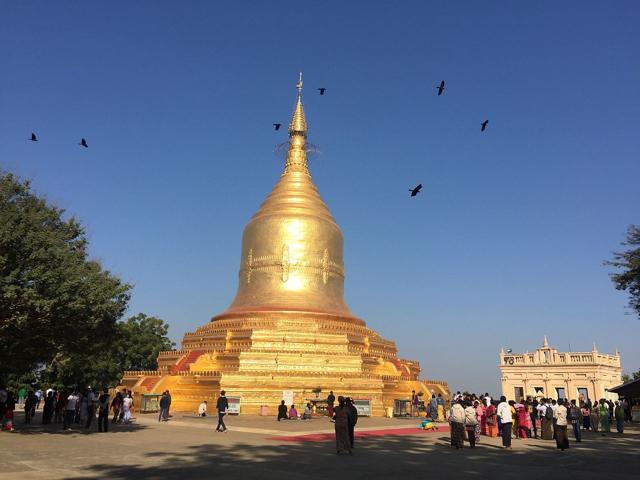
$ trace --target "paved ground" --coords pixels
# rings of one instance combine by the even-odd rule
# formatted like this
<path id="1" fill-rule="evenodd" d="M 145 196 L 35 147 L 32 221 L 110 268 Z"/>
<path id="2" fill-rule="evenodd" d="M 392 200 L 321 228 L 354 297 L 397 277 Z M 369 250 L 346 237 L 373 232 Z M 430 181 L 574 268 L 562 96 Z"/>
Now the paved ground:
<path id="1" fill-rule="evenodd" d="M 357 426 L 364 436 L 357 439 L 353 457 L 335 454 L 333 441 L 326 439 L 333 426 L 327 419 L 276 422 L 273 418 L 249 416 L 230 417 L 227 422 L 229 434 L 214 433 L 214 418 L 201 419 L 188 416 L 176 416 L 170 422 L 159 424 L 154 415 L 141 415 L 133 425 L 116 425 L 107 435 L 78 428 L 63 434 L 58 426 L 41 426 L 37 417 L 35 425 L 25 428 L 16 418 L 20 433 L 0 432 L 0 450 L 2 461 L 0 479 L 58 479 L 98 478 L 103 479 L 200 479 L 224 475 L 225 479 L 245 478 L 286 479 L 294 477 L 306 479 L 331 478 L 368 479 L 407 476 L 422 478 L 438 475 L 442 478 L 507 478 L 522 479 L 570 477 L 601 480 L 613 475 L 622 479 L 637 479 L 640 471 L 640 427 L 628 428 L 624 435 L 610 434 L 605 437 L 587 433 L 581 444 L 572 443 L 569 451 L 557 452 L 554 442 L 535 440 L 514 440 L 514 451 L 501 450 L 498 439 L 482 438 L 481 444 L 474 450 L 467 448 L 458 452 L 448 446 L 449 437 L 446 431 L 427 433 L 412 429 L 419 422 L 411 420 L 361 418 Z"/>

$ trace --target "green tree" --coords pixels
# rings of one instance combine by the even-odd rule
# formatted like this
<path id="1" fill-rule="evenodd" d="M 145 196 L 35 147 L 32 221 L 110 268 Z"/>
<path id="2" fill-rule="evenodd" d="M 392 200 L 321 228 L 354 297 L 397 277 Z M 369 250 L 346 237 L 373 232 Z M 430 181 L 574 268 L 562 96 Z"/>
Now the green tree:
<path id="1" fill-rule="evenodd" d="M 73 218 L 64 219 L 64 210 L 49 204 L 32 192 L 28 181 L 21 181 L 11 174 L 0 172 L 0 381 L 44 369 L 59 370 L 74 356 L 94 357 L 110 341 L 117 337 L 118 323 L 128 305 L 130 286 L 101 267 L 99 263 L 88 258 L 86 237 L 83 227 Z M 67 369 L 74 376 L 74 369 Z"/>
<path id="2" fill-rule="evenodd" d="M 68 386 L 73 385 L 104 387 L 117 384 L 122 377 L 122 373 L 126 370 L 157 370 L 157 359 L 159 351 L 172 349 L 175 345 L 168 337 L 168 324 L 158 318 L 140 313 L 116 324 L 116 334 L 108 339 L 97 341 L 95 348 L 88 352 L 73 352 L 61 353 L 47 366 L 40 376 L 42 382 L 48 385 Z"/>
<path id="3" fill-rule="evenodd" d="M 630 382 L 628 381 L 640 379 L 640 370 L 635 372 L 634 372 L 630 375 L 626 373 L 622 375 L 622 379 L 623 383 Z"/>
<path id="4" fill-rule="evenodd" d="M 131 317 L 124 322 L 119 324 L 120 338 L 118 345 L 118 354 L 122 358 L 121 365 L 122 370 L 157 370 L 157 358 L 160 351 L 173 349 L 175 345 L 168 337 L 168 324 L 158 318 L 140 313 L 138 315 Z"/>
<path id="5" fill-rule="evenodd" d="M 614 252 L 614 259 L 605 263 L 623 270 L 622 272 L 610 274 L 616 289 L 627 291 L 630 297 L 629 302 L 630 307 L 640 316 L 640 226 L 632 225 L 628 228 L 626 241 L 621 244 L 630 247 L 626 250 L 621 252 Z"/>

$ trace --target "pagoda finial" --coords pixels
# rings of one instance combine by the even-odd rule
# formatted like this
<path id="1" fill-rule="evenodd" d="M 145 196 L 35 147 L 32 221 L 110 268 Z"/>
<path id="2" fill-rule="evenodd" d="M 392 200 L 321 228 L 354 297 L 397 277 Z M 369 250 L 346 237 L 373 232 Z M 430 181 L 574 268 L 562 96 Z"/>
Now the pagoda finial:
<path id="1" fill-rule="evenodd" d="M 306 139 L 308 131 L 302 101 L 302 97 L 303 77 L 301 71 L 299 75 L 299 80 L 296 86 L 298 91 L 296 104 L 292 116 L 288 131 L 289 133 L 289 145 L 285 163 L 285 168 L 284 173 L 295 171 L 300 171 L 308 173 Z"/>
<path id="2" fill-rule="evenodd" d="M 597 343 L 593 342 L 592 350 L 593 352 L 597 352 L 597 349 L 596 344 Z"/>
<path id="3" fill-rule="evenodd" d="M 546 335 L 544 336 L 543 347 L 545 347 L 545 348 L 549 346 L 547 337 Z"/>
<path id="4" fill-rule="evenodd" d="M 298 96 L 301 96 L 301 93 L 303 85 L 303 74 L 301 71 L 299 74 L 299 81 L 296 87 L 298 90 Z"/>

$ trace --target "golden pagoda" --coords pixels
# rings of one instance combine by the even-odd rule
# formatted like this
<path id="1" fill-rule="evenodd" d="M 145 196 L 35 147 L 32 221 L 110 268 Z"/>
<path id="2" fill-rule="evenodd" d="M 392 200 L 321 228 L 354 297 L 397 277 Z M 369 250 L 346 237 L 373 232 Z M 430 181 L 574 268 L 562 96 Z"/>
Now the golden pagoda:
<path id="1" fill-rule="evenodd" d="M 176 410 L 194 411 L 202 400 L 214 400 L 223 389 L 229 397 L 240 397 L 242 413 L 257 413 L 262 405 L 276 407 L 286 391 L 297 405 L 320 395 L 324 399 L 331 389 L 335 394 L 370 400 L 372 415 L 383 415 L 396 399 L 407 399 L 413 390 L 429 396 L 433 393 L 447 394 L 447 382 L 419 380 L 419 362 L 398 358 L 395 343 L 385 339 L 352 314 L 344 300 L 343 235 L 315 186 L 308 168 L 307 126 L 302 101 L 302 73 L 297 86 L 297 99 L 288 131 L 289 139 L 283 173 L 270 194 L 244 229 L 237 294 L 227 310 L 213 317 L 209 323 L 184 336 L 181 350 L 161 352 L 158 358 L 158 371 L 126 371 L 122 384 L 139 393 L 160 393 L 168 389 L 172 395 L 172 404 Z"/>

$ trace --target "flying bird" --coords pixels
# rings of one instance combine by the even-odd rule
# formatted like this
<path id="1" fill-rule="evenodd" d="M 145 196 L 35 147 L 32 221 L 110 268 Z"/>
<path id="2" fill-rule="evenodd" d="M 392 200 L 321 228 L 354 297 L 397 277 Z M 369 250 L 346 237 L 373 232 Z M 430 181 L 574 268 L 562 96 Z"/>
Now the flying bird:
<path id="1" fill-rule="evenodd" d="M 319 93 L 321 96 L 324 95 L 324 94 L 326 90 L 326 88 L 318 88 Z"/>
<path id="2" fill-rule="evenodd" d="M 277 131 L 280 129 L 281 125 L 281 123 L 274 123 L 273 126 L 274 126 L 274 130 Z"/>
<path id="3" fill-rule="evenodd" d="M 422 184 L 418 184 L 417 186 L 408 190 L 411 192 L 410 196 L 413 197 L 414 197 L 419 193 L 422 188 Z"/>
<path id="4" fill-rule="evenodd" d="M 481 132 L 484 132 L 489 122 L 490 121 L 486 120 L 485 121 L 481 123 Z"/>
<path id="5" fill-rule="evenodd" d="M 32 132 L 30 140 L 34 142 L 37 141 L 38 141 L 36 134 Z"/>
<path id="6" fill-rule="evenodd" d="M 88 145 L 85 139 L 86 138 L 82 138 L 80 143 L 78 144 L 83 147 L 88 148 Z"/>
<path id="7" fill-rule="evenodd" d="M 438 96 L 442 95 L 443 91 L 444 93 L 445 86 L 445 82 L 446 81 L 442 80 L 439 85 L 439 86 L 436 87 L 438 91 Z"/>

